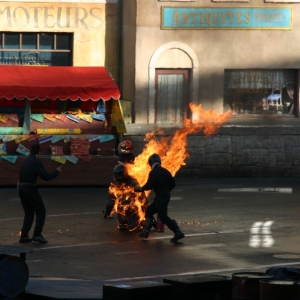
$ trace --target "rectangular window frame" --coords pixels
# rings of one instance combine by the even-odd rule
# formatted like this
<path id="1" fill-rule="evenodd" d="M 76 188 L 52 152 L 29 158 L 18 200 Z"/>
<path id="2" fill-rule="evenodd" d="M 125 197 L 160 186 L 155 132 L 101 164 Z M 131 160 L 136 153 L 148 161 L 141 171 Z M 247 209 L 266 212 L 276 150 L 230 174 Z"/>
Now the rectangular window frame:
<path id="1" fill-rule="evenodd" d="M 299 118 L 299 69 L 294 68 L 286 69 L 282 69 L 279 68 L 275 69 L 224 69 L 224 93 L 223 104 L 224 112 L 230 109 L 234 112 L 231 118 L 295 118 Z M 267 97 L 261 98 L 262 102 L 261 101 L 260 109 L 264 109 L 260 112 L 256 113 L 247 111 L 237 112 L 238 108 L 234 107 L 233 102 L 236 101 L 228 91 L 230 85 L 229 80 L 229 72 L 241 72 L 250 73 L 265 72 L 263 71 L 271 73 L 273 72 L 280 71 L 285 72 L 291 76 L 293 71 L 294 88 L 292 89 L 285 86 L 281 90 L 280 94 L 280 98 L 282 102 L 282 107 L 278 108 L 279 106 L 274 110 L 274 113 L 267 111 L 271 108 L 274 109 L 274 103 L 278 103 L 277 100 L 273 101 L 273 104 L 269 105 L 272 101 L 271 100 L 270 94 L 278 93 L 277 88 L 268 88 L 268 93 Z M 288 105 L 290 95 L 288 99 L 287 94 L 293 94 L 293 107 L 286 107 L 286 102 Z M 250 94 L 251 88 L 248 95 L 253 95 L 254 90 Z M 285 89 L 285 96 L 283 93 L 283 89 Z M 247 91 L 243 93 L 246 97 Z M 243 110 L 245 110 L 246 105 L 244 105 Z M 257 96 L 259 97 L 260 92 L 259 91 Z M 266 102 L 268 107 L 266 109 Z"/>
<path id="2" fill-rule="evenodd" d="M 53 65 L 50 63 L 46 63 L 45 59 L 43 58 L 43 54 L 50 53 L 58 54 L 63 53 L 67 54 L 68 58 L 66 63 L 64 66 L 73 66 L 73 33 L 66 33 L 58 32 L 60 33 L 38 32 L 39 33 L 34 32 L 30 32 L 30 34 L 35 34 L 37 38 L 36 44 L 37 44 L 36 49 L 23 49 L 22 44 L 23 34 L 28 34 L 28 32 L 18 32 L 19 36 L 19 47 L 16 49 L 5 48 L 5 34 L 11 34 L 11 32 L 0 32 L 1 36 L 0 37 L 2 42 L 0 46 L 0 65 L 11 65 L 9 64 L 16 65 L 36 65 L 40 64 L 47 65 Z M 40 49 L 40 36 L 43 34 L 53 35 L 54 40 L 53 43 L 53 49 Z M 62 34 L 68 35 L 70 39 L 70 49 L 57 49 L 57 45 L 56 41 L 58 36 Z M 2 62 L 2 52 L 18 52 L 20 57 L 11 56 L 13 57 L 7 57 L 7 62 L 9 63 L 5 63 L 4 59 Z M 28 52 L 28 57 L 23 59 L 24 55 L 22 57 L 22 52 Z M 61 64 L 53 64 L 57 66 Z"/>

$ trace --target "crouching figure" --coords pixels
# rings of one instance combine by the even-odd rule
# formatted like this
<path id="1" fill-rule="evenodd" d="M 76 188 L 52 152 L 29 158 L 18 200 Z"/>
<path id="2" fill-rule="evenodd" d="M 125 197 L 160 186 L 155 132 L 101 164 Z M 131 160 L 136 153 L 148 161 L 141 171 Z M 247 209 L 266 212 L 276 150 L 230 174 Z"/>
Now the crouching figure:
<path id="1" fill-rule="evenodd" d="M 137 180 L 127 174 L 125 165 L 120 164 L 114 167 L 113 174 L 114 176 L 110 184 L 108 192 L 108 197 L 105 210 L 104 211 L 104 218 L 110 217 L 114 216 L 113 215 L 115 211 L 117 215 L 118 229 L 126 229 L 131 232 L 141 231 L 144 220 L 145 213 L 147 206 L 147 199 L 144 193 L 137 193 L 134 191 L 134 187 L 139 185 L 138 184 Z"/>

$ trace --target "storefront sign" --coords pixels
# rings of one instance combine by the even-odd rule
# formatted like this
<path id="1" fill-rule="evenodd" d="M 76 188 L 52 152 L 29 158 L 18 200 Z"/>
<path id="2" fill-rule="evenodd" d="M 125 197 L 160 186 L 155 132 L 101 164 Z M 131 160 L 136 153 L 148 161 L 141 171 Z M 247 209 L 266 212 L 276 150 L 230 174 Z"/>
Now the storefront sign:
<path id="1" fill-rule="evenodd" d="M 67 29 L 71 28 L 73 29 L 82 28 L 88 31 L 94 30 L 99 28 L 104 24 L 103 19 L 104 15 L 103 11 L 100 7 L 94 6 L 84 7 L 67 5 L 55 6 L 30 4 L 30 6 L 22 5 L 2 5 L 0 7 L 0 16 L 2 21 L 2 25 L 6 28 L 11 28 L 16 27 L 20 29 L 24 29 L 28 28 L 33 29 Z"/>
<path id="2" fill-rule="evenodd" d="M 273 7 L 263 8 L 259 7 L 213 8 L 185 7 L 162 7 L 161 18 L 161 28 L 164 29 L 276 29 L 287 30 L 292 28 L 292 7 Z"/>
<path id="3" fill-rule="evenodd" d="M 114 3 L 118 3 L 118 0 L 81 0 L 76 2 L 85 3 L 108 3 L 106 4 Z M 76 1 L 74 0 L 51 0 L 51 3 L 73 3 Z M 37 2 L 41 2 L 41 0 L 11 0 L 8 2 L 33 2 L 31 3 Z M 187 0 L 185 1 L 189 1 L 191 0 Z"/>

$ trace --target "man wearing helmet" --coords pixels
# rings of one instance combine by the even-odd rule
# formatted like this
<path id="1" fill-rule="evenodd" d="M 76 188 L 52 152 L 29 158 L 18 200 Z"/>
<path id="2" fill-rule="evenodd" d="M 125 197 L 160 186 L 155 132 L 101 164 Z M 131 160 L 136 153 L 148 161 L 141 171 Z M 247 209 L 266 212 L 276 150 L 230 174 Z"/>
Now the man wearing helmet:
<path id="1" fill-rule="evenodd" d="M 153 154 L 148 158 L 148 162 L 152 170 L 150 172 L 146 184 L 142 186 L 135 186 L 134 190 L 137 192 L 142 192 L 146 190 L 154 190 L 155 194 L 154 200 L 148 207 L 146 211 L 146 218 L 143 231 L 138 235 L 142 238 L 148 238 L 149 233 L 154 214 L 157 213 L 160 219 L 170 230 L 174 232 L 174 237 L 169 241 L 176 242 L 184 237 L 184 233 L 180 229 L 176 221 L 171 219 L 167 213 L 168 205 L 171 196 L 170 192 L 175 186 L 175 180 L 169 171 L 161 166 L 161 160 L 158 154 Z"/>
<path id="2" fill-rule="evenodd" d="M 122 164 L 129 163 L 133 163 L 135 159 L 135 157 L 132 152 L 133 148 L 133 144 L 129 140 L 125 140 L 119 144 L 118 150 L 119 154 L 119 159 L 118 163 Z"/>
<path id="3" fill-rule="evenodd" d="M 147 204 L 147 200 L 144 194 L 140 195 L 135 193 L 133 187 L 138 184 L 136 180 L 128 175 L 126 171 L 126 167 L 121 164 L 114 167 L 113 173 L 114 175 L 109 188 L 109 193 L 107 202 L 106 207 L 104 213 L 104 218 L 111 216 L 114 208 L 117 212 L 117 216 L 118 226 L 119 229 L 127 229 L 130 231 L 137 231 L 141 229 L 141 223 L 142 219 L 140 218 L 138 213 L 139 209 L 144 212 L 145 212 Z"/>

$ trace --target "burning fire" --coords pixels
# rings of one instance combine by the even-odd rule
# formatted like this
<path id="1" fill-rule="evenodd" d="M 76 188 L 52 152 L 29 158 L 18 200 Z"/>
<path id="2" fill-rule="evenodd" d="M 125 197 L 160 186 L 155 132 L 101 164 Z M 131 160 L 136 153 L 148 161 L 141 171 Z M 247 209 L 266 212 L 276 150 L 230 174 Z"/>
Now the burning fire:
<path id="1" fill-rule="evenodd" d="M 112 213 L 117 212 L 122 219 L 126 220 L 129 213 L 130 217 L 134 224 L 126 224 L 122 226 L 126 228 L 130 231 L 136 231 L 142 229 L 142 223 L 144 220 L 145 212 L 147 204 L 147 199 L 144 193 L 135 193 L 132 186 L 128 186 L 123 183 L 119 185 L 111 184 L 109 188 L 109 192 L 114 195 L 116 199 Z M 120 223 L 119 226 L 121 228 Z"/>
<path id="2" fill-rule="evenodd" d="M 145 138 L 146 144 L 141 154 L 136 157 L 133 165 L 127 164 L 128 174 L 137 179 L 140 185 L 142 185 L 146 183 L 150 171 L 150 167 L 148 164 L 148 157 L 154 153 L 158 154 L 161 158 L 162 162 L 162 166 L 169 170 L 174 177 L 177 172 L 185 163 L 185 159 L 190 156 L 187 151 L 187 135 L 203 131 L 206 137 L 215 134 L 232 113 L 231 111 L 219 115 L 216 111 L 211 109 L 207 111 L 203 111 L 201 104 L 197 106 L 191 102 L 189 106 L 193 113 L 198 117 L 193 123 L 190 119 L 185 119 L 182 127 L 175 132 L 174 136 L 170 137 L 162 137 L 159 141 L 157 138 L 157 134 L 159 135 L 163 133 L 162 129 L 148 133 Z"/>
<path id="3" fill-rule="evenodd" d="M 197 118 L 193 122 L 189 119 L 185 119 L 183 122 L 183 126 L 175 132 L 174 136 L 168 137 L 163 137 L 163 130 L 159 129 L 146 134 L 145 138 L 146 144 L 141 154 L 135 158 L 134 164 L 126 164 L 128 174 L 132 177 L 136 179 L 141 186 L 146 183 L 150 171 L 150 167 L 148 164 L 148 157 L 154 153 L 158 154 L 161 158 L 162 166 L 169 170 L 174 177 L 180 168 L 186 164 L 185 159 L 190 156 L 187 151 L 187 136 L 190 134 L 197 133 L 203 131 L 205 137 L 215 134 L 232 113 L 231 111 L 219 115 L 215 110 L 211 109 L 207 111 L 203 111 L 201 104 L 197 106 L 191 102 L 189 106 L 193 113 Z M 118 200 L 130 195 L 134 200 L 130 201 L 139 216 L 139 227 L 144 219 L 144 209 L 142 209 L 144 203 L 140 203 L 139 195 L 134 194 L 132 187 L 127 187 L 122 186 L 117 192 L 115 186 L 113 192 L 119 194 L 114 209 L 118 207 L 122 201 Z M 124 211 L 127 209 L 129 204 L 125 204 Z M 150 191 L 146 191 L 146 196 L 150 195 Z M 156 138 L 161 135 L 160 139 Z"/>

